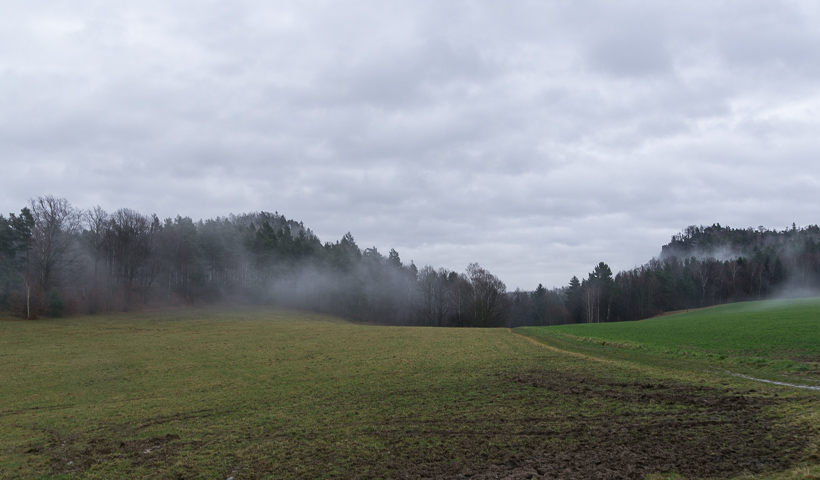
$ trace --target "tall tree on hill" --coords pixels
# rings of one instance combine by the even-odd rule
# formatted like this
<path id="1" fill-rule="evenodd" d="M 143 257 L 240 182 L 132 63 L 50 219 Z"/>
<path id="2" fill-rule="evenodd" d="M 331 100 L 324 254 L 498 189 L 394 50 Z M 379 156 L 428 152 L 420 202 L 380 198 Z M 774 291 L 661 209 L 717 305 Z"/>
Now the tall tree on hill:
<path id="1" fill-rule="evenodd" d="M 146 278 L 150 275 L 145 269 L 153 252 L 154 244 L 153 237 L 158 227 L 158 220 L 152 222 L 149 218 L 130 209 L 125 208 L 117 210 L 112 218 L 112 243 L 118 275 L 123 292 L 124 308 L 129 307 L 131 296 L 139 276 L 145 277 L 144 287 L 151 282 Z"/>
<path id="2" fill-rule="evenodd" d="M 18 215 L 11 213 L 7 219 L 0 214 L 0 305 L 6 305 L 12 292 L 17 289 L 22 282 L 27 270 L 28 251 L 31 243 L 31 231 L 34 225 L 34 221 L 29 209 L 25 206 Z"/>
<path id="3" fill-rule="evenodd" d="M 584 321 L 587 323 L 596 323 L 600 322 L 600 311 L 601 289 L 600 284 L 586 280 L 585 279 L 582 285 L 582 301 L 584 316 Z"/>
<path id="4" fill-rule="evenodd" d="M 193 303 L 197 297 L 202 276 L 199 270 L 199 264 L 202 257 L 200 249 L 199 234 L 197 226 L 190 217 L 177 216 L 174 220 L 166 219 L 162 231 L 158 247 L 167 266 L 167 284 L 170 290 L 178 296 L 186 303 Z M 257 269 L 254 269 L 254 281 L 259 282 Z"/>
<path id="5" fill-rule="evenodd" d="M 539 283 L 535 290 L 531 293 L 530 297 L 532 308 L 532 325 L 550 325 L 550 320 L 548 316 L 548 306 L 547 290 L 543 285 Z"/>
<path id="6" fill-rule="evenodd" d="M 566 307 L 569 312 L 570 318 L 573 323 L 580 323 L 582 320 L 583 311 L 582 302 L 582 289 L 581 283 L 577 276 L 573 276 L 570 280 L 568 287 L 566 287 Z"/>
<path id="7" fill-rule="evenodd" d="M 419 292 L 419 314 L 421 317 L 424 325 L 433 326 L 443 326 L 445 321 L 451 310 L 451 305 L 448 284 L 448 277 L 450 272 L 445 269 L 436 270 L 431 266 L 428 265 L 419 270 L 417 283 Z"/>
<path id="8" fill-rule="evenodd" d="M 586 315 L 586 319 L 587 323 L 596 323 L 610 320 L 611 306 L 612 306 L 614 281 L 610 267 L 605 262 L 600 262 L 589 275 L 583 286 L 583 303 Z"/>
<path id="9" fill-rule="evenodd" d="M 17 235 L 10 221 L 0 213 L 0 302 L 5 305 L 13 285 L 17 284 L 17 276 L 20 274 L 19 261 L 17 253 Z"/>
<path id="10" fill-rule="evenodd" d="M 709 285 L 712 275 L 709 259 L 705 259 L 700 261 L 693 257 L 691 262 L 693 274 L 701 292 L 699 304 L 698 306 L 702 307 L 705 306 L 707 289 Z"/>
<path id="11" fill-rule="evenodd" d="M 34 221 L 32 233 L 31 265 L 33 270 L 37 288 L 43 293 L 47 292 L 56 285 L 60 277 L 69 267 L 73 266 L 79 255 L 76 245 L 77 236 L 81 228 L 82 213 L 71 205 L 67 200 L 50 196 L 34 198 L 30 200 L 31 213 Z"/>
<path id="12" fill-rule="evenodd" d="M 473 287 L 470 281 L 465 274 L 452 271 L 448 274 L 447 281 L 449 303 L 451 307 L 448 324 L 460 327 L 473 326 L 470 314 L 470 306 L 473 295 Z"/>
<path id="13" fill-rule="evenodd" d="M 89 295 L 89 312 L 94 313 L 100 309 L 100 299 L 103 295 L 104 285 L 101 279 L 100 264 L 108 257 L 107 253 L 110 248 L 112 233 L 111 228 L 111 215 L 100 207 L 96 206 L 86 212 L 84 216 L 85 228 L 82 233 L 82 241 L 92 258 L 93 262 L 93 273 Z"/>
<path id="14" fill-rule="evenodd" d="M 505 294 L 506 286 L 500 279 L 476 263 L 471 263 L 467 269 L 467 275 L 473 288 L 473 310 L 474 326 L 479 327 L 496 327 L 505 325 L 506 321 L 507 308 Z"/>

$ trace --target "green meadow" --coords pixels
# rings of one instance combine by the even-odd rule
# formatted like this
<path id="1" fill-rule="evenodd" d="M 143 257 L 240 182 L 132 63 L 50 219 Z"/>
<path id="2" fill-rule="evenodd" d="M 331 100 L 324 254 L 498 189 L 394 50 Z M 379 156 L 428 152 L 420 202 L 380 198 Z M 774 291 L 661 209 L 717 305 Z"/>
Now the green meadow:
<path id="1" fill-rule="evenodd" d="M 276 478 L 545 478 L 762 478 L 781 479 L 820 476 L 818 393 L 758 383 L 702 369 L 668 368 L 599 355 L 582 354 L 555 347 L 553 337 L 567 343 L 570 330 L 525 331 L 540 342 L 505 329 L 448 329 L 356 325 L 330 316 L 267 308 L 191 309 L 27 321 L 0 318 L 0 478 Z M 746 338 L 717 350 L 706 336 L 685 341 L 709 353 L 728 354 L 735 350 L 779 358 L 787 352 L 816 356 L 816 344 L 782 340 L 753 347 Z M 648 338 L 625 335 L 611 340 L 663 349 Z M 678 319 L 658 319 L 671 328 Z M 584 329 L 585 339 L 598 330 Z"/>
<path id="2" fill-rule="evenodd" d="M 523 328 L 517 330 L 522 334 L 571 349 L 580 347 L 585 343 L 597 347 L 607 347 L 610 352 L 621 350 L 649 353 L 649 357 L 657 361 L 657 356 L 674 357 L 681 359 L 706 360 L 716 367 L 741 368 L 748 373 L 757 370 L 765 374 L 777 373 L 817 377 L 820 372 L 820 298 L 738 303 L 632 322 L 569 325 L 544 328 Z M 598 352 L 603 353 L 604 349 L 598 348 Z"/>

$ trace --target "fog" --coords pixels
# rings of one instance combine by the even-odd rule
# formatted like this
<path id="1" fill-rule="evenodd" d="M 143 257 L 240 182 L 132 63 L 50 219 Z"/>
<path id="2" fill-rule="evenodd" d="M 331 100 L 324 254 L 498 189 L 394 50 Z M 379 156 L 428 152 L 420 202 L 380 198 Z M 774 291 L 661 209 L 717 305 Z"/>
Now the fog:
<path id="1" fill-rule="evenodd" d="M 62 5 L 22 2 L 4 5 L 0 33 L 0 155 L 4 160 L 0 212 L 16 212 L 30 198 L 49 194 L 113 212 L 124 206 L 165 219 L 179 215 L 197 220 L 252 211 L 278 211 L 307 223 L 323 241 L 353 232 L 359 244 L 398 249 L 405 260 L 459 271 L 476 261 L 504 279 L 510 289 L 566 285 L 570 278 L 605 260 L 617 271 L 638 267 L 684 225 L 714 223 L 773 228 L 816 223 L 818 129 L 820 12 L 814 3 L 751 1 L 664 3 L 646 1 L 495 4 L 485 1 L 452 4 L 426 1 L 380 3 L 368 0 L 331 4 L 312 2 L 97 2 L 81 0 Z"/>

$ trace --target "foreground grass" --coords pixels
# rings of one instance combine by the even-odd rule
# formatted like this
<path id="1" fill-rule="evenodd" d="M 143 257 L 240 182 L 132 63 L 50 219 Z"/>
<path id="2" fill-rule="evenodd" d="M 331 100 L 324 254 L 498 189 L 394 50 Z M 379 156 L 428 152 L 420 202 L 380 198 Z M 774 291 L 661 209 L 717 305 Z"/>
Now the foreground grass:
<path id="1" fill-rule="evenodd" d="M 609 348 L 610 351 L 621 349 L 646 352 L 654 361 L 659 355 L 696 360 L 702 359 L 715 365 L 751 372 L 790 374 L 811 378 L 820 377 L 820 298 L 738 303 L 635 322 L 570 325 L 542 328 L 527 328 L 518 330 L 522 333 L 571 348 L 572 344 L 583 342 Z"/>
<path id="2" fill-rule="evenodd" d="M 0 478 L 444 478 L 467 472 L 478 478 L 519 474 L 587 478 L 614 475 L 641 478 L 758 475 L 789 479 L 816 473 L 818 425 L 816 395 L 763 386 L 750 391 L 748 382 L 697 371 L 667 371 L 590 358 L 551 349 L 505 330 L 398 328 L 353 325 L 331 317 L 271 309 L 235 309 L 227 310 L 192 310 L 34 321 L 0 320 Z"/>

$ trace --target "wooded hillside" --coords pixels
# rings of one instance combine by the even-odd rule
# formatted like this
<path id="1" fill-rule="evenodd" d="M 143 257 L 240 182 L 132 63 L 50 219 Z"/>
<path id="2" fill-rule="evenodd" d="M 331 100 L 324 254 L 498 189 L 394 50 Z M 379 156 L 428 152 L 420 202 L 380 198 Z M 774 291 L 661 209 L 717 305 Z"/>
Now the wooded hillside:
<path id="1" fill-rule="evenodd" d="M 572 278 L 566 286 L 548 289 L 539 284 L 533 291 L 507 292 L 503 281 L 474 262 L 462 273 L 440 268 L 403 263 L 398 252 L 392 249 L 384 256 L 375 246 L 361 249 L 349 232 L 336 242 L 322 242 L 307 226 L 278 213 L 257 212 L 198 221 L 179 216 L 162 220 L 125 208 L 109 213 L 98 207 L 85 210 L 74 208 L 67 200 L 48 196 L 35 198 L 17 214 L 0 215 L 0 305 L 16 316 L 27 318 L 136 309 L 154 306 L 223 303 L 280 305 L 330 313 L 358 321 L 403 325 L 455 326 L 509 326 L 618 321 L 645 318 L 666 311 L 701 307 L 735 301 L 769 298 L 774 295 L 808 294 L 820 287 L 820 228 L 815 226 L 774 231 L 764 229 L 689 226 L 663 247 L 660 256 L 639 267 L 616 274 L 602 261 L 585 276 Z"/>

